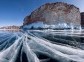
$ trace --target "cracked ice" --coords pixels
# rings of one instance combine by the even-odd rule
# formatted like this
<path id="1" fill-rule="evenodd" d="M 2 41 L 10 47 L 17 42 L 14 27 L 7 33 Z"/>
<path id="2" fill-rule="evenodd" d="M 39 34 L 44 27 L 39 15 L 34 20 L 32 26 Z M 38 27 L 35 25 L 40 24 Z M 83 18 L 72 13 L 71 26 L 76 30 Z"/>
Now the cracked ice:
<path id="1" fill-rule="evenodd" d="M 55 43 L 52 43 L 52 41 L 45 38 L 40 35 L 39 32 L 43 33 L 43 35 L 48 33 L 46 32 L 44 33 L 40 31 L 35 31 L 37 32 L 36 34 L 28 31 L 27 32 L 11 33 L 0 33 L 1 34 L 0 37 L 0 62 L 84 62 L 84 49 L 80 48 L 77 48 L 71 47 L 72 45 L 67 46 L 66 44 L 64 45 L 57 43 L 53 44 Z M 67 42 L 68 40 L 65 39 L 65 40 L 61 40 L 61 38 L 58 40 L 64 41 L 66 40 Z M 73 41 L 75 41 L 74 39 Z"/>

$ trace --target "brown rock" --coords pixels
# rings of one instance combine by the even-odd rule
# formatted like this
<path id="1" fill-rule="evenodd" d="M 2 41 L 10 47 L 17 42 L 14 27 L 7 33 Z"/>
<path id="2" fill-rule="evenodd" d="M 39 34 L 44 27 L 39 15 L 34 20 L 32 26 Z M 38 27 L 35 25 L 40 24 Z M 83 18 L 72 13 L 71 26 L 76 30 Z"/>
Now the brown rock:
<path id="1" fill-rule="evenodd" d="M 84 12 L 82 12 L 81 15 L 81 24 L 84 28 Z"/>
<path id="2" fill-rule="evenodd" d="M 69 25 L 72 24 L 76 26 L 80 25 L 81 23 L 80 12 L 78 8 L 73 5 L 72 5 L 65 3 L 61 2 L 58 2 L 54 3 L 48 3 L 39 7 L 39 8 L 34 11 L 28 16 L 25 17 L 23 25 L 30 24 L 37 21 L 43 21 L 43 23 L 49 24 L 53 24 L 64 23 L 62 22 L 69 24 Z"/>

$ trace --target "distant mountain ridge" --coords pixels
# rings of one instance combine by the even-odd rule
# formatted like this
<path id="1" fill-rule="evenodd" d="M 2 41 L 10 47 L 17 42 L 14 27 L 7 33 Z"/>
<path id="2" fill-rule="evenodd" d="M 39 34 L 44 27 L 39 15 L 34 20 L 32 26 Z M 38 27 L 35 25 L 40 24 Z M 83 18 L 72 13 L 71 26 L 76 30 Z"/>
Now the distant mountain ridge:
<path id="1" fill-rule="evenodd" d="M 14 26 L 6 26 L 0 27 L 0 29 L 20 29 L 20 26 L 16 26 L 12 25 Z"/>

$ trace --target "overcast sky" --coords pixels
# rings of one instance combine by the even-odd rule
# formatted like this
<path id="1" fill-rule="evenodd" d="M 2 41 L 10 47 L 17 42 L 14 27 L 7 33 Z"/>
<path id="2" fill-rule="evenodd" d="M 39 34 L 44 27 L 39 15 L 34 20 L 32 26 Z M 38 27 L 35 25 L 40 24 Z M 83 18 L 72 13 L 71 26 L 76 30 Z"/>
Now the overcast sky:
<path id="1" fill-rule="evenodd" d="M 64 2 L 75 5 L 75 6 L 79 8 L 82 13 L 84 10 L 84 0 L 0 0 L 0 26 L 14 25 L 22 25 L 24 17 L 28 15 L 37 8 L 42 5 L 49 2 Z"/>

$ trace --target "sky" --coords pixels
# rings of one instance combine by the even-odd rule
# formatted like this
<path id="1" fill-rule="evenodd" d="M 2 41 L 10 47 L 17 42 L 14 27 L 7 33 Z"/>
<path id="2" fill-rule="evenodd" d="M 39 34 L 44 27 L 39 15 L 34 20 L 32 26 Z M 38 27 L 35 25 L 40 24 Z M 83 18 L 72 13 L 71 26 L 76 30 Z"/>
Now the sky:
<path id="1" fill-rule="evenodd" d="M 54 2 L 63 2 L 75 5 L 77 7 L 80 9 L 80 12 L 84 12 L 84 0 L 0 0 L 0 26 L 6 26 L 15 25 L 19 26 L 23 24 L 23 21 L 24 17 L 31 14 L 31 12 L 38 8 L 40 6 L 46 3 L 47 3 L 51 2 L 49 3 Z"/>

